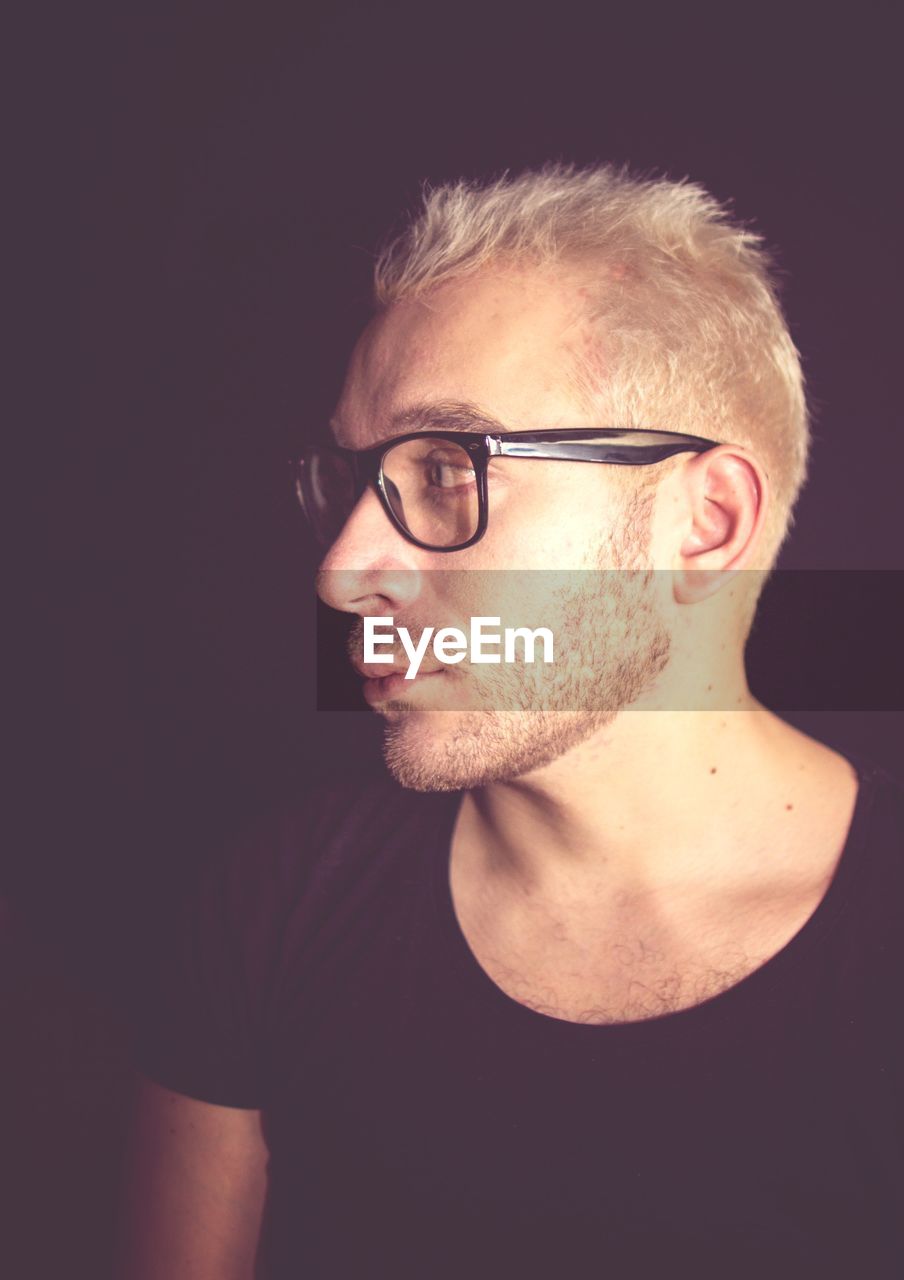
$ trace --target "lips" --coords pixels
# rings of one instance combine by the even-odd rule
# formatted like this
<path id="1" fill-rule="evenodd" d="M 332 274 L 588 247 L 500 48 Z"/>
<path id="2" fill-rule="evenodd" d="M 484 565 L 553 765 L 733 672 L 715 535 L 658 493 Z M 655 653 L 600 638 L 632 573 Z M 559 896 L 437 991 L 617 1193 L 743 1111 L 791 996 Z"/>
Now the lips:
<path id="1" fill-rule="evenodd" d="M 356 624 L 347 639 L 347 655 L 352 666 L 362 680 L 365 700 L 371 703 L 381 701 L 392 696 L 404 696 L 404 691 L 411 691 L 415 685 L 434 675 L 441 674 L 446 670 L 445 665 L 434 663 L 433 667 L 426 666 L 424 661 L 429 655 L 424 655 L 415 677 L 407 679 L 406 674 L 409 669 L 408 658 L 403 654 L 386 654 L 386 658 L 393 657 L 392 662 L 367 663 L 362 658 L 364 633 L 363 625 Z"/>
<path id="2" fill-rule="evenodd" d="M 377 680 L 385 678 L 390 678 L 398 674 L 404 676 L 408 669 L 407 665 L 399 665 L 383 663 L 379 664 L 366 664 L 352 657 L 352 665 L 360 676 L 365 679 L 372 679 Z M 443 666 L 436 666 L 432 668 L 426 668 L 421 665 L 415 678 L 444 670 Z M 414 681 L 408 681 L 409 685 Z"/>
<path id="3" fill-rule="evenodd" d="M 409 694 L 415 687 L 444 674 L 445 669 L 441 667 L 426 672 L 421 670 L 411 679 L 406 678 L 404 668 L 393 668 L 389 673 L 376 678 L 368 676 L 358 668 L 360 674 L 364 675 L 362 690 L 365 699 L 371 706 L 392 698 L 402 698 Z"/>

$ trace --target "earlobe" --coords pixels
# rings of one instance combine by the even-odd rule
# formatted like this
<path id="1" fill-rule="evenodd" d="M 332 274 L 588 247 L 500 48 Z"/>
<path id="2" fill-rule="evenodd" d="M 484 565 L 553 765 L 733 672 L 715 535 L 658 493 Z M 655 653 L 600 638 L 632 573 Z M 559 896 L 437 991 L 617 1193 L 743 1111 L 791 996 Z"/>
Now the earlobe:
<path id="1" fill-rule="evenodd" d="M 716 569 L 710 570 L 698 568 L 686 568 L 675 571 L 673 593 L 677 604 L 694 604 L 706 599 L 714 594 L 734 570 L 729 569 L 721 570 Z"/>

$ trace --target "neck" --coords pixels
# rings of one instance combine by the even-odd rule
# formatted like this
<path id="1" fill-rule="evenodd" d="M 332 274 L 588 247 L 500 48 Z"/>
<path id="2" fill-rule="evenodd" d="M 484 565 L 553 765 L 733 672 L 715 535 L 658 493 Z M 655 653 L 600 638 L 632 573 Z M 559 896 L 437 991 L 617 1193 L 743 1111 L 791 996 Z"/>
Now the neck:
<path id="1" fill-rule="evenodd" d="M 612 724 L 540 770 L 466 794 L 457 827 L 471 846 L 481 848 L 482 871 L 531 893 L 591 893 L 630 883 L 653 885 L 720 873 L 727 861 L 724 850 L 748 846 L 759 830 L 772 831 L 774 823 L 788 827 L 805 793 L 812 801 L 812 783 L 834 754 L 776 717 L 747 694 L 737 710 L 624 711 Z"/>

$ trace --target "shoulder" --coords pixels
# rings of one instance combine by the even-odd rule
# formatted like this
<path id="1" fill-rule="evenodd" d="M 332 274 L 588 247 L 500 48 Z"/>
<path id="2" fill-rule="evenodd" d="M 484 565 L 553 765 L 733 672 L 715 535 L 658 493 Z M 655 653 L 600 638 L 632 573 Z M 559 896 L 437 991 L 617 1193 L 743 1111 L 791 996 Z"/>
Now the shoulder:
<path id="1" fill-rule="evenodd" d="M 273 994 L 300 954 L 331 921 L 367 906 L 384 886 L 383 876 L 395 877 L 403 860 L 407 874 L 418 840 L 430 830 L 432 797 L 409 794 L 389 779 L 316 782 L 250 816 L 227 837 L 216 842 L 162 890 L 165 898 L 149 912 L 138 949 L 135 998 L 125 1016 L 137 1065 L 151 1079 L 189 1096 L 226 1106 L 257 1107 L 264 1091 L 260 1047 L 265 1041 Z"/>
<path id="2" fill-rule="evenodd" d="M 412 841 L 433 828 L 449 797 L 405 790 L 388 774 L 376 777 L 323 779 L 304 785 L 295 792 L 251 816 L 205 861 L 202 876 L 228 885 L 231 894 L 244 903 L 261 895 L 287 905 L 302 896 L 312 884 L 335 878 L 377 851 L 390 851 Z"/>

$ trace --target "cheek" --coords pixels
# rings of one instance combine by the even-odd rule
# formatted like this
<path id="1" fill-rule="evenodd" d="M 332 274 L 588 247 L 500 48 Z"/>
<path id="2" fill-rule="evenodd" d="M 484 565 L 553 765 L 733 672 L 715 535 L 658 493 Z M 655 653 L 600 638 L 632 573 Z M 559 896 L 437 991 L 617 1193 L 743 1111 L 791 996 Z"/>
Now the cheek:
<path id="1" fill-rule="evenodd" d="M 538 518 L 532 522 L 529 537 L 535 567 L 553 569 L 580 569 L 597 565 L 600 552 L 609 534 L 598 491 L 590 486 L 575 486 L 570 490 L 562 490 L 553 503 L 548 505 L 543 519 Z"/>
<path id="2" fill-rule="evenodd" d="M 518 567 L 528 569 L 580 567 L 596 561 L 596 554 L 607 538 L 606 505 L 602 488 L 591 466 L 561 464 L 570 475 L 564 476 L 551 471 L 559 464 L 550 462 L 547 481 L 511 488 L 497 506 L 490 505 L 490 525 L 485 542 L 496 566 L 500 568 Z M 545 467 L 542 463 L 524 462 L 524 467 Z"/>

